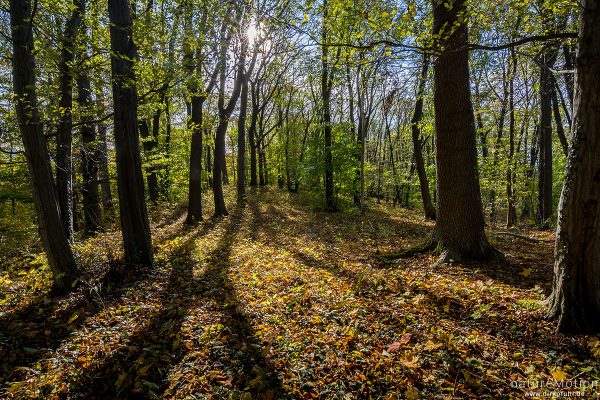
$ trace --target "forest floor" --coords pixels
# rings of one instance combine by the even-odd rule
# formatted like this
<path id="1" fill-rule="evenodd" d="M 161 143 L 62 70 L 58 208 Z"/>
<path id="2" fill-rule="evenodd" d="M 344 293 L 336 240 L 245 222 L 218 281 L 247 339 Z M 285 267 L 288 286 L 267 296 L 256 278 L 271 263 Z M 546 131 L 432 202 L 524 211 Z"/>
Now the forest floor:
<path id="1" fill-rule="evenodd" d="M 156 269 L 129 274 L 117 273 L 121 242 L 116 230 L 79 243 L 75 249 L 87 275 L 75 293 L 58 299 L 48 297 L 50 278 L 41 256 L 18 260 L 0 270 L 0 398 L 44 398 L 124 399 L 147 398 L 205 399 L 380 399 L 523 398 L 530 389 L 514 387 L 537 381 L 596 380 L 596 386 L 585 393 L 598 398 L 600 344 L 596 336 L 569 337 L 554 333 L 554 323 L 543 320 L 543 301 L 552 279 L 552 233 L 527 230 L 519 232 L 541 241 L 533 243 L 514 237 L 490 234 L 493 242 L 508 258 L 508 265 L 433 266 L 435 255 L 426 254 L 385 264 L 379 254 L 401 251 L 423 239 L 433 226 L 413 211 L 370 203 L 367 215 L 315 212 L 302 197 L 271 190 L 252 192 L 245 207 L 230 205 L 230 217 L 207 220 L 192 229 L 184 225 L 185 213 L 181 206 L 152 211 Z M 543 396 L 546 388 L 532 389 Z"/>

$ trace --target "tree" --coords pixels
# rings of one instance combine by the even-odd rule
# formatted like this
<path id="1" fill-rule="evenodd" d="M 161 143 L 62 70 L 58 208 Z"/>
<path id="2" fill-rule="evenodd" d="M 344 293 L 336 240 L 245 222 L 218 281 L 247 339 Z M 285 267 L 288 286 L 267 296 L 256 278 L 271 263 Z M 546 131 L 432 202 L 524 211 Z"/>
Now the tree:
<path id="1" fill-rule="evenodd" d="M 120 217 L 125 253 L 125 262 L 131 264 L 138 264 L 152 267 L 153 260 L 150 230 L 144 196 L 144 190 L 137 122 L 137 104 L 138 100 L 134 67 L 134 60 L 136 60 L 136 49 L 132 36 L 132 22 L 129 0 L 109 0 L 108 7 L 110 22 L 112 83 L 114 110 L 114 130 L 116 154 Z"/>
<path id="2" fill-rule="evenodd" d="M 420 124 L 423 117 L 423 100 L 429 64 L 429 57 L 424 54 L 422 63 L 421 74 L 418 85 L 417 98 L 413 116 L 411 120 L 411 125 L 413 148 L 416 167 L 419 180 L 421 195 L 426 219 L 436 220 L 436 211 L 431 199 L 429 188 L 429 184 L 425 168 L 422 150 L 422 141 L 420 138 Z"/>
<path id="3" fill-rule="evenodd" d="M 324 137 L 324 149 L 325 181 L 325 198 L 327 211 L 335 211 L 337 208 L 334 201 L 333 163 L 332 148 L 332 132 L 331 109 L 331 94 L 333 83 L 333 78 L 329 59 L 329 49 L 327 45 L 329 32 L 328 31 L 329 18 L 328 17 L 329 13 L 328 0 L 323 0 L 323 19 L 321 37 L 322 42 L 321 49 L 321 58 L 322 62 L 321 69 L 321 97 L 322 117 L 321 115 Z"/>
<path id="4" fill-rule="evenodd" d="M 34 47 L 32 24 L 32 9 L 30 0 L 10 0 L 10 11 L 11 35 L 13 45 L 12 68 L 16 113 L 27 160 L 40 236 L 48 259 L 48 263 L 54 277 L 54 284 L 57 292 L 65 292 L 76 286 L 78 272 L 74 257 L 69 245 L 67 233 L 64 229 L 53 181 L 49 154 L 40 117 L 36 89 Z"/>
<path id="5" fill-rule="evenodd" d="M 434 64 L 434 98 L 436 141 L 437 201 L 437 217 L 434 232 L 434 238 L 442 252 L 439 262 L 463 262 L 496 260 L 499 254 L 489 243 L 485 234 L 477 160 L 475 124 L 470 92 L 467 42 L 468 38 L 465 0 L 455 0 L 449 3 L 433 0 L 433 36 L 440 38 L 441 53 Z"/>
<path id="6" fill-rule="evenodd" d="M 219 83 L 218 106 L 218 124 L 215 135 L 214 161 L 213 176 L 213 194 L 215 206 L 215 216 L 226 216 L 228 213 L 225 204 L 222 186 L 226 172 L 226 153 L 225 142 L 226 134 L 230 118 L 241 92 L 247 46 L 247 42 L 241 42 L 239 60 L 232 92 L 228 101 L 225 98 L 227 63 L 227 46 L 222 46 L 219 58 Z M 235 23 L 239 28 L 243 12 L 241 9 L 236 12 L 237 16 Z M 226 16 L 226 22 L 229 22 L 229 16 Z"/>
<path id="7" fill-rule="evenodd" d="M 80 29 L 84 4 L 82 0 L 75 0 L 73 10 L 65 25 L 63 36 L 59 70 L 60 76 L 59 80 L 60 90 L 59 109 L 60 115 L 57 130 L 56 175 L 56 189 L 64 228 L 70 242 L 73 242 L 73 181 L 72 136 L 73 78 L 72 64 L 75 58 L 75 46 L 78 33 Z"/>
<path id="8" fill-rule="evenodd" d="M 78 96 L 77 100 L 83 111 L 80 131 L 82 144 L 81 147 L 82 189 L 82 193 L 84 220 L 85 224 L 84 230 L 86 234 L 92 234 L 100 230 L 101 226 L 101 217 L 99 193 L 98 180 L 98 170 L 99 160 L 101 156 L 99 147 L 95 140 L 97 140 L 95 127 L 92 121 L 92 115 L 91 82 L 86 72 L 81 72 L 77 78 Z"/>
<path id="9" fill-rule="evenodd" d="M 548 300 L 549 304 L 548 316 L 558 318 L 558 331 L 569 333 L 596 333 L 600 332 L 600 248 L 600 159 L 597 155 L 600 150 L 600 113 L 597 108 L 600 100 L 600 4 L 592 0 L 583 0 L 581 6 L 579 45 L 576 57 L 576 84 L 574 102 L 573 131 L 566 172 L 566 176 L 560 200 L 555 255 L 553 291 Z"/>

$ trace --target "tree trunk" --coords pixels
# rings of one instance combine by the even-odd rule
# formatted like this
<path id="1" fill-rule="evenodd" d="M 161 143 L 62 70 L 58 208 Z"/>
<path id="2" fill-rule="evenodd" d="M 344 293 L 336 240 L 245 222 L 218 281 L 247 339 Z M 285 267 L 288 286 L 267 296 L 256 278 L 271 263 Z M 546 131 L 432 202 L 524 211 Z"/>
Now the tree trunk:
<path id="1" fill-rule="evenodd" d="M 101 227 L 101 215 L 98 184 L 98 161 L 101 157 L 98 144 L 97 145 L 96 131 L 92 121 L 92 114 L 91 83 L 86 72 L 79 74 L 77 79 L 78 95 L 78 103 L 82 111 L 82 116 L 80 132 L 82 144 L 81 148 L 82 186 L 83 213 L 85 225 L 84 230 L 85 234 L 93 234 L 99 231 Z"/>
<path id="2" fill-rule="evenodd" d="M 221 49 L 219 64 L 219 86 L 218 109 L 219 123 L 215 135 L 214 161 L 213 176 L 213 195 L 215 207 L 214 216 L 224 216 L 228 215 L 224 200 L 223 189 L 223 183 L 227 183 L 226 156 L 226 147 L 225 140 L 230 117 L 241 94 L 243 75 L 247 48 L 242 44 L 232 92 L 228 101 L 225 101 L 226 77 L 227 65 L 227 48 L 224 44 Z M 238 9 L 236 24 L 240 23 L 242 12 Z"/>
<path id="3" fill-rule="evenodd" d="M 137 58 L 135 45 L 132 36 L 132 21 L 130 11 L 130 4 L 128 0 L 109 0 L 108 7 L 110 21 L 112 85 L 113 89 L 114 117 L 114 128 L 118 182 L 120 217 L 125 253 L 125 262 L 131 264 L 139 264 L 152 267 L 153 259 L 150 230 L 144 196 L 144 189 L 137 124 L 137 91 L 135 83 L 134 62 Z"/>
<path id="4" fill-rule="evenodd" d="M 539 86 L 540 104 L 539 154 L 538 173 L 538 203 L 537 222 L 543 228 L 548 228 L 550 219 L 552 216 L 552 122 L 552 94 L 553 86 L 551 69 L 556 59 L 556 51 L 546 48 L 542 55 L 543 59 L 540 68 L 540 82 Z"/>
<path id="5" fill-rule="evenodd" d="M 248 136 L 250 148 L 250 181 L 249 185 L 252 187 L 256 187 L 258 183 L 257 158 L 256 130 L 259 112 L 258 97 L 258 90 L 255 83 L 252 81 L 250 90 L 251 94 L 252 104 L 251 118 L 248 132 Z"/>
<path id="6" fill-rule="evenodd" d="M 148 164 L 152 164 L 152 154 L 154 153 L 155 145 L 154 146 L 155 139 L 151 136 L 148 122 L 146 119 L 138 121 L 138 127 L 140 135 L 142 139 L 142 143 L 144 150 L 146 161 Z M 145 168 L 146 172 L 146 177 L 149 197 L 154 204 L 156 204 L 158 200 L 158 181 L 155 167 L 151 165 L 147 165 Z"/>
<path id="7" fill-rule="evenodd" d="M 40 118 L 36 91 L 34 49 L 34 43 L 30 20 L 33 16 L 30 0 L 10 0 L 10 11 L 11 36 L 13 45 L 12 68 L 16 113 L 28 165 L 39 231 L 53 276 L 55 289 L 59 292 L 69 291 L 77 283 L 78 273 L 74 257 L 69 245 L 68 237 L 63 225 L 53 180 L 49 154 Z"/>
<path id="8" fill-rule="evenodd" d="M 199 96 L 193 96 L 191 102 L 191 111 L 190 122 L 192 133 L 190 156 L 190 164 L 188 194 L 188 211 L 186 221 L 189 225 L 202 220 L 202 166 L 203 132 L 202 126 L 203 122 L 203 104 L 204 98 Z"/>
<path id="9" fill-rule="evenodd" d="M 105 212 L 109 212 L 112 211 L 113 205 L 112 192 L 110 184 L 110 177 L 108 165 L 109 161 L 107 138 L 107 129 L 105 123 L 101 123 L 98 125 L 99 145 L 99 153 L 98 157 L 100 181 L 100 185 L 102 196 L 102 206 Z"/>
<path id="10" fill-rule="evenodd" d="M 600 150 L 600 114 L 597 109 L 600 102 L 600 4 L 592 0 L 583 0 L 581 7 L 582 13 L 579 37 L 579 47 L 576 58 L 577 72 L 574 105 L 572 144 L 569 153 L 565 182 L 561 196 L 556 242 L 553 292 L 549 299 L 549 317 L 558 317 L 558 330 L 565 333 L 600 333 L 600 327 L 600 243 L 600 159 L 597 155 Z"/>
<path id="11" fill-rule="evenodd" d="M 444 4 L 433 0 L 434 34 L 442 38 L 443 52 L 436 61 L 434 68 L 435 83 L 434 98 L 436 138 L 437 196 L 437 216 L 434 234 L 443 252 L 438 262 L 467 262 L 497 259 L 499 254 L 489 243 L 485 234 L 477 160 L 475 123 L 470 94 L 467 42 L 468 30 L 465 19 L 459 17 L 466 12 L 465 0 L 456 0 L 450 10 Z M 452 27 L 451 33 L 447 31 L 447 27 Z"/>
<path id="12" fill-rule="evenodd" d="M 213 193 L 215 208 L 214 216 L 225 216 L 229 214 L 226 208 L 224 198 L 222 186 L 223 184 L 223 171 L 225 167 L 226 158 L 225 157 L 225 137 L 229 120 L 229 115 L 222 115 L 219 119 L 219 124 L 216 130 L 213 169 Z"/>
<path id="13" fill-rule="evenodd" d="M 238 201 L 244 201 L 246 196 L 245 188 L 246 186 L 246 121 L 248 101 L 248 77 L 246 73 L 244 73 L 241 94 L 239 116 L 238 120 L 237 157 L 237 195 Z"/>
<path id="14" fill-rule="evenodd" d="M 420 186 L 421 195 L 423 203 L 425 216 L 427 219 L 436 220 L 436 211 L 433 205 L 430 193 L 428 180 L 425 167 L 422 151 L 422 143 L 420 137 L 420 124 L 423 117 L 423 101 L 425 86 L 429 65 L 429 56 L 423 55 L 421 75 L 420 77 L 414 113 L 411 121 L 412 139 L 415 162 Z"/>
<path id="15" fill-rule="evenodd" d="M 324 157 L 325 179 L 325 189 L 326 211 L 335 211 L 336 209 L 334 198 L 333 166 L 332 147 L 331 105 L 330 102 L 332 84 L 330 74 L 331 73 L 328 60 L 328 46 L 321 46 L 322 52 L 321 80 L 322 112 L 322 120 L 324 136 Z M 328 40 L 328 2 L 325 0 L 323 2 L 323 12 L 322 43 L 326 44 Z"/>
<path id="16" fill-rule="evenodd" d="M 565 156 L 568 156 L 568 143 L 563 125 L 562 120 L 560 113 L 559 103 L 557 93 L 557 87 L 553 83 L 552 92 L 552 114 L 553 114 L 557 132 L 558 137 L 564 152 Z"/>
<path id="17" fill-rule="evenodd" d="M 508 103 L 509 111 L 509 150 L 507 163 L 506 182 L 507 205 L 506 226 L 508 228 L 512 227 L 516 222 L 516 211 L 514 187 L 514 182 L 515 178 L 514 171 L 515 137 L 515 122 L 514 89 L 514 80 L 517 70 L 517 62 L 515 50 L 511 48 L 510 53 L 510 63 L 509 67 L 511 71 L 508 84 L 509 86 L 509 99 Z"/>
<path id="18" fill-rule="evenodd" d="M 75 42 L 82 21 L 81 14 L 83 7 L 83 0 L 74 0 L 74 9 L 66 23 L 62 43 L 61 55 L 59 67 L 60 94 L 59 105 L 60 114 L 57 130 L 56 167 L 56 188 L 63 225 L 69 241 L 73 243 L 73 184 L 72 135 L 73 73 L 71 66 L 75 58 Z"/>

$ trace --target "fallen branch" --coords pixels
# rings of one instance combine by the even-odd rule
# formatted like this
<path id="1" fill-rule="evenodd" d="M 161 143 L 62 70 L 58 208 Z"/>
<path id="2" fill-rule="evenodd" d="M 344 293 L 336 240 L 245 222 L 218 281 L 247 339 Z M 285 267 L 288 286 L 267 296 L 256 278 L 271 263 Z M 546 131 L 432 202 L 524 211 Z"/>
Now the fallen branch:
<path id="1" fill-rule="evenodd" d="M 514 237 L 533 243 L 539 243 L 541 242 L 546 243 L 550 243 L 554 241 L 552 240 L 540 239 L 536 239 L 526 236 L 511 232 L 505 231 L 501 231 L 499 232 L 495 232 L 492 234 L 499 235 L 505 235 Z"/>

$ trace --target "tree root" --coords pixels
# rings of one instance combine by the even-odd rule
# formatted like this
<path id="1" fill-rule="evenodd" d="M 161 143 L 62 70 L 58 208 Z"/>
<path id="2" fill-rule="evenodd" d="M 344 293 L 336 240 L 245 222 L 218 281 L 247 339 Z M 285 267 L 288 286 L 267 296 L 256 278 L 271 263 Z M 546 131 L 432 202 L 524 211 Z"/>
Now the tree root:
<path id="1" fill-rule="evenodd" d="M 394 253 L 378 254 L 376 257 L 381 261 L 385 263 L 390 263 L 396 260 L 404 258 L 408 258 L 416 255 L 432 251 L 435 251 L 438 246 L 438 241 L 434 239 L 431 234 L 426 240 L 404 251 L 398 253 Z"/>

